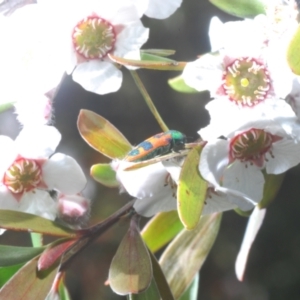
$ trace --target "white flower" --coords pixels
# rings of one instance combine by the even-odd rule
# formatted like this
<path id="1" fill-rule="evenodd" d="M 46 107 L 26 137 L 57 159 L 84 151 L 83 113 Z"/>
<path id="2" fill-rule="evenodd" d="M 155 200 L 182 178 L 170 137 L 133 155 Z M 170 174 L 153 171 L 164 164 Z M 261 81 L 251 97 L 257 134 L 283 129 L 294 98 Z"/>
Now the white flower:
<path id="1" fill-rule="evenodd" d="M 208 54 L 204 55 L 194 62 L 188 63 L 183 72 L 183 77 L 187 84 L 200 91 L 205 89 L 210 91 L 211 95 L 216 98 L 207 104 L 206 107 L 211 116 L 211 127 L 203 129 L 199 132 L 202 138 L 206 140 L 212 138 L 216 138 L 222 135 L 226 135 L 235 128 L 236 128 L 248 120 L 265 119 L 275 119 L 283 114 L 292 118 L 293 113 L 289 106 L 284 102 L 278 98 L 284 97 L 291 91 L 292 85 L 292 79 L 294 76 L 288 68 L 276 68 L 276 63 L 270 64 L 264 56 L 253 56 L 250 49 L 247 57 L 243 56 L 230 57 L 225 54 Z"/>
<path id="2" fill-rule="evenodd" d="M 163 19 L 167 18 L 176 11 L 181 4 L 183 0 L 167 0 L 163 1 L 157 0 L 132 0 L 133 2 L 137 7 L 140 14 L 140 15 L 144 14 L 150 18 Z"/>
<path id="3" fill-rule="evenodd" d="M 230 56 L 225 53 L 205 54 L 195 61 L 187 64 L 182 75 L 187 84 L 200 91 L 208 89 L 213 97 L 223 97 L 235 103 L 240 106 L 247 106 L 252 107 L 270 97 L 284 97 L 290 92 L 292 83 L 288 81 L 294 77 L 290 70 L 285 69 L 281 69 L 274 64 L 269 64 L 267 58 L 262 55 L 258 55 L 248 48 L 248 56 L 241 52 L 240 55 Z"/>
<path id="4" fill-rule="evenodd" d="M 228 136 L 227 141 L 222 139 L 210 141 L 206 144 L 201 154 L 199 168 L 203 177 L 217 187 L 220 186 L 241 192 L 257 203 L 262 199 L 265 180 L 261 170 L 265 169 L 267 174 L 280 174 L 297 165 L 300 161 L 300 143 L 295 143 L 293 139 L 286 133 L 280 125 L 272 121 L 249 122 Z"/>
<path id="5" fill-rule="evenodd" d="M 237 278 L 241 281 L 243 281 L 244 274 L 248 257 L 251 247 L 262 224 L 265 216 L 266 210 L 267 209 L 260 209 L 260 208 L 256 206 L 251 215 L 249 219 L 244 237 L 242 243 L 241 247 L 236 260 L 235 266 L 235 270 Z"/>
<path id="6" fill-rule="evenodd" d="M 59 152 L 48 158 L 53 153 L 61 138 L 60 134 L 54 127 L 46 126 L 39 126 L 37 127 L 25 127 L 20 133 L 15 142 L 6 136 L 0 136 L 1 146 L 0 171 L 0 208 L 16 210 L 32 213 L 51 219 L 55 218 L 57 211 L 57 205 L 48 192 L 51 190 L 56 190 L 65 194 L 75 194 L 81 191 L 84 187 L 86 183 L 85 177 L 80 167 L 74 159 Z"/>
<path id="7" fill-rule="evenodd" d="M 117 91 L 121 87 L 122 79 L 122 73 L 117 65 L 108 58 L 108 54 L 140 60 L 140 47 L 148 40 L 148 30 L 141 23 L 137 9 L 131 0 L 120 0 L 102 1 L 94 0 L 78 1 L 62 0 L 54 1 L 42 1 L 41 4 L 45 12 L 45 15 L 49 14 L 56 19 L 52 20 L 53 26 L 53 34 L 56 41 L 56 45 L 60 47 L 61 53 L 65 60 L 65 65 L 67 73 L 72 73 L 73 80 L 80 84 L 86 90 L 99 94 L 104 94 Z"/>

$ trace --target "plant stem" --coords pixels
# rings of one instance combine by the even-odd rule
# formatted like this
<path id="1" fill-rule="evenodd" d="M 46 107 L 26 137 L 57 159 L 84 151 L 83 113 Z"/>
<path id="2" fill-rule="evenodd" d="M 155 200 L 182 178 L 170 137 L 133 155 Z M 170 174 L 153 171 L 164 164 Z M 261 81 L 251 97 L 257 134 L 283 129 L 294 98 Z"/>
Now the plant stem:
<path id="1" fill-rule="evenodd" d="M 59 269 L 60 272 L 66 270 L 77 254 L 78 254 L 89 245 L 98 237 L 115 224 L 123 218 L 130 217 L 135 213 L 133 206 L 135 202 L 135 199 L 130 201 L 125 205 L 106 219 L 103 221 L 89 228 L 78 231 L 81 236 L 70 248 L 66 251 L 61 259 L 61 263 Z"/>
<path id="2" fill-rule="evenodd" d="M 157 121 L 159 125 L 163 131 L 167 131 L 169 130 L 167 126 L 164 122 L 156 108 L 151 98 L 146 89 L 136 71 L 132 70 L 130 72 L 134 80 L 144 99 L 148 107 L 153 115 Z"/>

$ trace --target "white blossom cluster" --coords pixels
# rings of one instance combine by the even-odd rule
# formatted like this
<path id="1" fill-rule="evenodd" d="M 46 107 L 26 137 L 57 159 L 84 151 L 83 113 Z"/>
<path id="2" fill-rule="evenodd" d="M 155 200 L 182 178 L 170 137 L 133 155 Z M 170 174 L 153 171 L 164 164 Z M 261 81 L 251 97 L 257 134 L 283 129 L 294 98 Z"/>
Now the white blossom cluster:
<path id="1" fill-rule="evenodd" d="M 39 215 L 54 220 L 57 216 L 72 223 L 88 214 L 90 209 L 90 200 L 81 195 L 86 183 L 86 178 L 81 168 L 73 158 L 60 153 L 53 154 L 62 136 L 52 124 L 52 99 L 65 72 L 72 75 L 73 80 L 80 84 L 85 90 L 100 94 L 116 92 L 122 84 L 122 73 L 119 67 L 108 58 L 108 54 L 134 59 L 140 59 L 140 48 L 148 39 L 149 29 L 145 28 L 140 19 L 144 15 L 160 19 L 168 17 L 180 6 L 181 0 L 170 0 L 162 2 L 155 0 L 112 0 L 108 1 L 88 0 L 39 0 L 37 3 L 26 5 L 0 18 L 0 35 L 1 39 L 0 60 L 0 104 L 13 103 L 18 119 L 24 128 L 15 141 L 6 136 L 0 136 L 1 143 L 0 170 L 0 208 L 21 211 Z"/>
<path id="2" fill-rule="evenodd" d="M 238 277 L 242 279 L 248 252 L 262 222 L 266 211 L 257 206 L 263 198 L 266 179 L 270 174 L 277 175 L 282 174 L 300 163 L 300 125 L 299 127 L 300 87 L 299 78 L 293 73 L 287 62 L 286 55 L 289 44 L 298 27 L 298 12 L 294 1 L 278 1 L 268 1 L 265 15 L 259 15 L 252 19 L 222 23 L 217 17 L 212 18 L 209 31 L 212 52 L 203 55 L 195 61 L 188 63 L 183 72 L 182 76 L 186 84 L 199 91 L 208 90 L 213 98 L 206 106 L 210 116 L 210 122 L 208 126 L 199 130 L 199 135 L 206 143 L 200 156 L 199 169 L 202 176 L 209 184 L 203 214 L 228 210 L 236 208 L 246 211 L 255 208 L 250 220 L 236 267 Z M 173 182 L 178 183 L 182 162 L 174 161 L 161 162 L 129 172 L 125 170 L 131 164 L 113 162 L 113 167 L 117 172 L 118 178 L 127 192 L 137 198 L 135 209 L 141 214 L 148 217 L 162 211 L 169 211 L 178 208 L 172 185 L 165 185 L 166 177 L 171 175 Z"/>

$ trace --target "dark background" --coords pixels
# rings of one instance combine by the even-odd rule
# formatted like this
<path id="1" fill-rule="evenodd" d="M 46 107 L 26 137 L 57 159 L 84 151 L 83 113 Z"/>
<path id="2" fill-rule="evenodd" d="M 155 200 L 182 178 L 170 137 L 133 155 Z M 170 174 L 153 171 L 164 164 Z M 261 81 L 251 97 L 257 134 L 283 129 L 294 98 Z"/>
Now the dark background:
<path id="1" fill-rule="evenodd" d="M 288 172 L 278 196 L 268 209 L 264 223 L 252 248 L 249 259 L 244 282 L 239 282 L 235 277 L 234 264 L 243 236 L 247 219 L 239 216 L 233 212 L 224 213 L 220 231 L 216 242 L 201 271 L 200 282 L 199 299 L 211 300 L 218 299 L 267 300 L 300 299 L 300 204 L 299 200 L 300 188 L 298 182 L 300 168 L 296 167 Z M 128 71 L 124 69 L 124 79 L 122 87 L 117 93 L 101 96 L 86 92 L 70 78 L 66 78 L 55 100 L 55 125 L 62 134 L 62 141 L 57 150 L 75 157 L 84 170 L 89 180 L 84 194 L 92 199 L 92 210 L 89 225 L 94 224 L 108 216 L 126 203 L 127 195 L 119 195 L 118 189 L 107 189 L 89 178 L 89 168 L 96 163 L 110 161 L 89 147 L 79 136 L 76 126 L 77 116 L 81 108 L 92 110 L 106 118 L 122 131 L 132 144 L 136 144 L 161 130 L 145 104 Z M 182 61 L 194 61 L 198 55 L 209 51 L 208 25 L 212 16 L 217 15 L 224 21 L 236 19 L 220 11 L 205 0 L 184 0 L 182 6 L 176 13 L 166 20 L 154 20 L 144 17 L 143 22 L 146 27 L 150 27 L 150 38 L 143 48 L 175 49 L 174 59 Z M 67 275 L 67 283 L 73 300 L 116 299 L 126 299 L 112 293 L 109 287 L 105 287 L 110 262 L 126 230 L 125 224 L 118 224 L 101 237 L 76 258 Z M 189 95 L 177 93 L 168 87 L 167 80 L 180 74 L 175 72 L 162 72 L 146 70 L 138 70 L 139 74 L 155 104 L 169 128 L 183 132 L 192 139 L 198 138 L 197 131 L 208 124 L 209 116 L 204 107 L 209 100 L 209 93 Z M 17 134 L 20 127 L 12 116 L 12 110 L 1 114 L 1 123 L 0 134 L 8 135 L 14 138 Z M 0 243 L 12 245 L 31 245 L 28 235 L 12 232 L 6 232 L 0 239 Z"/>

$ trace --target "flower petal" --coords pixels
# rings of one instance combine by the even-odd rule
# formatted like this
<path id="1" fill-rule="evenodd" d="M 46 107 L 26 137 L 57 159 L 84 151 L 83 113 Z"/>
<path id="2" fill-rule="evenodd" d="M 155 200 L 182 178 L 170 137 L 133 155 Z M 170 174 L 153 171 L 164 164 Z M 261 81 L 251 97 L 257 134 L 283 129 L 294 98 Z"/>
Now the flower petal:
<path id="1" fill-rule="evenodd" d="M 221 58 L 219 55 L 205 54 L 195 61 L 187 64 L 183 71 L 182 76 L 185 82 L 190 86 L 194 88 L 199 91 L 203 91 L 207 90 L 211 91 L 212 95 L 214 96 L 217 90 L 221 84 L 222 78 L 222 72 L 223 70 Z"/>
<path id="2" fill-rule="evenodd" d="M 157 0 L 150 0 L 148 8 L 145 13 L 148 17 L 153 18 L 159 19 L 163 19 L 167 18 L 175 12 L 181 4 L 183 0 L 163 0 L 165 1 Z"/>
<path id="3" fill-rule="evenodd" d="M 169 188 L 169 185 L 166 185 L 167 181 L 168 173 L 164 167 L 160 162 L 138 169 L 130 171 L 122 171 L 126 168 L 134 164 L 123 161 L 121 161 L 117 171 L 117 178 L 121 183 L 125 189 L 131 196 L 139 198 L 149 198 L 153 197 L 158 194 L 163 190 L 172 194 L 172 189 Z"/>
<path id="4" fill-rule="evenodd" d="M 56 216 L 57 212 L 57 203 L 51 198 L 50 194 L 46 191 L 39 190 L 35 190 L 34 193 L 27 193 L 23 196 L 21 201 L 20 204 L 19 210 L 24 212 L 33 214 L 52 220 L 54 220 Z"/>
<path id="5" fill-rule="evenodd" d="M 3 137 L 1 134 L 0 139 L 1 151 L 0 168 L 0 172 L 1 180 L 2 180 L 4 172 L 9 168 L 16 158 L 18 154 L 13 140 L 8 137 L 3 135 Z"/>
<path id="6" fill-rule="evenodd" d="M 4 185 L 0 185 L 0 209 L 19 210 L 18 207 L 19 207 L 19 203 L 8 189 Z"/>
<path id="7" fill-rule="evenodd" d="M 278 141 L 273 144 L 272 155 L 270 153 L 266 153 L 266 170 L 268 174 L 280 174 L 295 166 L 299 164 L 300 160 L 300 142 L 296 143 L 292 140 L 283 139 Z"/>
<path id="8" fill-rule="evenodd" d="M 220 180 L 223 174 L 223 171 L 228 164 L 228 142 L 224 140 L 215 140 L 207 143 L 204 147 L 201 153 L 199 166 L 199 170 L 204 179 L 205 179 L 209 182 L 216 187 L 220 185 Z"/>
<path id="9" fill-rule="evenodd" d="M 218 192 L 214 192 L 209 194 L 209 195 L 205 201 L 205 206 L 204 206 L 202 214 L 205 215 L 214 213 L 219 212 L 221 212 L 237 208 L 237 205 L 228 200 L 228 198 L 225 193 Z"/>
<path id="10" fill-rule="evenodd" d="M 144 27 L 140 20 L 139 20 L 127 26 L 118 34 L 116 42 L 115 47 L 114 55 L 122 57 L 131 52 L 133 52 L 140 49 L 143 44 L 148 40 L 149 34 L 149 29 Z"/>
<path id="11" fill-rule="evenodd" d="M 123 77 L 122 72 L 118 69 L 110 62 L 104 62 L 96 60 L 93 60 L 88 62 L 82 63 L 77 66 L 72 75 L 73 80 L 82 86 L 85 90 L 96 93 L 101 95 L 109 93 L 118 91 L 121 86 Z"/>
<path id="12" fill-rule="evenodd" d="M 250 249 L 255 238 L 261 226 L 265 216 L 266 210 L 267 209 L 260 209 L 256 206 L 250 217 L 247 226 L 240 250 L 237 257 L 235 265 L 235 270 L 238 280 L 243 281 L 244 273 L 249 253 Z"/>
<path id="13" fill-rule="evenodd" d="M 241 163 L 240 161 L 236 161 L 231 165 L 224 171 L 223 178 L 223 187 L 238 191 L 246 195 L 251 199 L 257 203 L 262 199 L 263 195 L 263 190 L 265 181 L 262 173 L 259 168 L 253 165 L 249 164 L 245 165 L 245 163 Z"/>
<path id="14" fill-rule="evenodd" d="M 35 158 L 33 159 L 41 158 L 45 158 L 50 156 L 55 150 L 60 141 L 61 137 L 59 132 L 54 126 L 44 126 L 28 126 L 24 127 L 15 141 L 18 150 L 20 155 L 26 158 Z"/>
<path id="15" fill-rule="evenodd" d="M 141 199 L 137 199 L 134 205 L 134 209 L 135 209 L 137 213 L 145 217 L 150 217 L 160 212 L 164 212 L 174 210 L 178 209 L 177 208 L 177 202 L 175 196 L 173 196 L 172 190 L 168 187 L 165 188 L 165 189 L 156 194 L 152 197 L 148 197 Z"/>
<path id="16" fill-rule="evenodd" d="M 85 187 L 86 183 L 86 179 L 84 174 L 81 168 L 74 158 L 60 153 L 54 155 L 42 165 L 43 177 L 44 181 L 49 189 L 56 189 L 65 194 L 75 194 L 81 191 Z"/>

